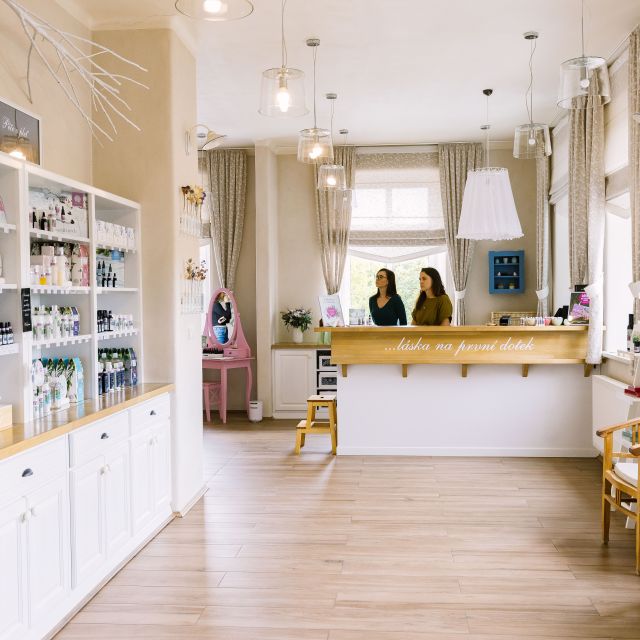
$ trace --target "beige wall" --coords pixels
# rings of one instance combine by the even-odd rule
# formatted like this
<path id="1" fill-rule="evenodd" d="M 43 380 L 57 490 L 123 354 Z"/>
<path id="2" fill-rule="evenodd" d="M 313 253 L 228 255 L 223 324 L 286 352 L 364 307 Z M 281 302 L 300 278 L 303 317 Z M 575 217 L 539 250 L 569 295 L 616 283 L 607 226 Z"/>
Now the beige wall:
<path id="1" fill-rule="evenodd" d="M 28 101 L 26 86 L 26 67 L 29 42 L 16 15 L 4 4 L 0 2 L 0 98 L 41 118 L 42 166 L 61 175 L 89 183 L 92 179 L 92 139 L 90 131 L 81 115 L 72 105 L 44 65 L 36 55 L 32 55 L 31 72 L 32 104 Z M 86 38 L 92 37 L 90 31 L 53 1 L 21 0 L 26 9 L 34 11 L 37 15 L 59 28 Z M 79 98 L 89 111 L 90 105 L 88 88 L 77 82 Z"/>

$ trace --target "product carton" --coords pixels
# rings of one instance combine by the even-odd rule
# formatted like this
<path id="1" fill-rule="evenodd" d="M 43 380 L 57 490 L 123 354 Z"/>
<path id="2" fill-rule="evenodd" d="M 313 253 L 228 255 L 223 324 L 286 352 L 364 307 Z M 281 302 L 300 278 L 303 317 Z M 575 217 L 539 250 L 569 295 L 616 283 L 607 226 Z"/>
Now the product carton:
<path id="1" fill-rule="evenodd" d="M 12 405 L 0 405 L 0 430 L 12 427 Z"/>
<path id="2" fill-rule="evenodd" d="M 81 403 L 84 401 L 84 384 L 83 367 L 80 358 L 75 357 L 67 360 L 66 365 L 65 377 L 66 377 L 69 401 L 74 404 Z"/>

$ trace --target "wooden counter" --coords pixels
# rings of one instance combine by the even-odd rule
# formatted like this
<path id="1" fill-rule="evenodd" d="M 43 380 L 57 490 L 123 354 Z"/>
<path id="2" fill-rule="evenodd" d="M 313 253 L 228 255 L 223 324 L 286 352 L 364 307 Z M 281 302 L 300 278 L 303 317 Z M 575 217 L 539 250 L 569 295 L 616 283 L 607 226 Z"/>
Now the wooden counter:
<path id="1" fill-rule="evenodd" d="M 15 424 L 11 427 L 0 431 L 0 459 L 4 459 L 84 426 L 162 394 L 174 391 L 174 384 L 153 383 L 155 384 L 141 384 L 135 387 L 101 397 L 96 400 L 86 400 L 83 404 L 72 405 L 67 409 L 55 412 L 45 417 L 29 423 Z"/>
<path id="2" fill-rule="evenodd" d="M 320 344 L 307 342 L 300 343 L 288 342 L 284 342 L 282 343 L 276 343 L 271 346 L 272 350 L 286 350 L 299 349 L 322 350 L 331 350 L 331 345 Z"/>
<path id="3" fill-rule="evenodd" d="M 384 327 L 366 326 L 327 328 L 316 328 L 315 332 L 326 331 L 331 333 L 331 363 L 342 365 L 343 375 L 347 374 L 347 366 L 358 364 L 403 364 L 403 376 L 407 376 L 407 366 L 413 364 L 462 364 L 464 377 L 467 365 L 486 364 L 521 364 L 523 376 L 528 375 L 528 366 L 534 364 L 585 364 L 588 326 L 547 326 L 539 327 L 517 326 L 463 326 L 459 327 L 427 326 Z"/>

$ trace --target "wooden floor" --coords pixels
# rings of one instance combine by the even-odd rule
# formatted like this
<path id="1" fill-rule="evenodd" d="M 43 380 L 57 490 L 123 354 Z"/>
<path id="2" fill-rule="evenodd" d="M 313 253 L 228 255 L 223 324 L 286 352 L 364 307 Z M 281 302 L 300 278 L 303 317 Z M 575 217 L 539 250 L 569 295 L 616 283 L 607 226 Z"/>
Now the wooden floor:
<path id="1" fill-rule="evenodd" d="M 210 490 L 186 518 L 174 521 L 75 617 L 57 639 L 204 638 L 223 640 L 508 640 L 577 638 L 640 639 L 640 578 L 633 573 L 633 533 L 614 515 L 610 547 L 601 547 L 599 531 L 599 461 L 591 460 L 530 459 L 330 457 L 328 436 L 310 436 L 301 456 L 292 455 L 294 440 L 293 423 L 267 423 L 253 428 L 237 418 L 227 426 L 208 426 L 205 434 L 206 473 Z"/>

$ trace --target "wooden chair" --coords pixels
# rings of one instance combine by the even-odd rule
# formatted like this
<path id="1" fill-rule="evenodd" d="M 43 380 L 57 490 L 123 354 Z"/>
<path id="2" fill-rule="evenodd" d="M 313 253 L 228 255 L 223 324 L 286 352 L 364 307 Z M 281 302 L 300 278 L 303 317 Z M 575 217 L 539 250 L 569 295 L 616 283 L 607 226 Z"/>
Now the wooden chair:
<path id="1" fill-rule="evenodd" d="M 323 434 L 327 433 L 331 435 L 332 453 L 334 456 L 337 451 L 337 413 L 336 396 L 331 394 L 315 395 L 309 397 L 307 401 L 307 419 L 299 422 L 297 426 L 296 437 L 295 453 L 299 455 L 301 448 L 305 443 L 306 434 Z M 317 410 L 326 406 L 328 413 L 328 421 L 321 422 L 316 420 L 316 414 Z"/>
<path id="2" fill-rule="evenodd" d="M 215 408 L 219 409 L 220 405 L 221 383 L 219 382 L 203 382 L 203 401 L 207 422 L 211 422 L 211 409 L 212 401 Z"/>
<path id="3" fill-rule="evenodd" d="M 635 522 L 636 550 L 636 573 L 640 576 L 640 514 L 623 505 L 623 502 L 630 503 L 636 503 L 636 510 L 640 502 L 640 493 L 638 485 L 638 462 L 636 458 L 640 456 L 640 417 L 626 422 L 598 430 L 596 434 L 604 439 L 603 470 L 602 499 L 602 538 L 603 544 L 608 544 L 611 515 L 611 506 L 615 510 L 620 511 Z M 624 429 L 631 431 L 631 444 L 628 452 L 614 452 L 614 434 Z"/>

